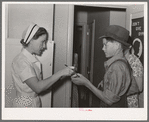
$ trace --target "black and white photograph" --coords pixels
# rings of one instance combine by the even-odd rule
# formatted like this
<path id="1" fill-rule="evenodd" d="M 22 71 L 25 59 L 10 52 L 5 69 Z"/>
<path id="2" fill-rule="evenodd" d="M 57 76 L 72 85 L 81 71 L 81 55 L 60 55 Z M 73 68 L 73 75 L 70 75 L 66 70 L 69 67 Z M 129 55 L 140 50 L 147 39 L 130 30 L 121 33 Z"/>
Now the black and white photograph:
<path id="1" fill-rule="evenodd" d="M 1 108 L 2 114 L 2 120 L 147 120 L 148 86 L 148 34 L 147 30 L 148 24 L 148 3 L 146 2 L 91 2 L 39 2 L 16 2 L 10 1 L 12 2 L 2 2 L 2 71 L 1 69 L 2 83 L 1 92 L 2 100 Z"/>

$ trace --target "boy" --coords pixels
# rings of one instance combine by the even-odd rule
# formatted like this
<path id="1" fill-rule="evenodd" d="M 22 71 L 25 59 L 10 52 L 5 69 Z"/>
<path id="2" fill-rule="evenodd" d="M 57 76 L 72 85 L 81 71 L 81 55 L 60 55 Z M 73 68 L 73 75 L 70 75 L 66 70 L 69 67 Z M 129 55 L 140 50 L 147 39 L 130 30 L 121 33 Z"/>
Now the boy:
<path id="1" fill-rule="evenodd" d="M 112 25 L 107 28 L 105 33 L 100 39 L 102 38 L 103 43 L 103 47 L 102 49 L 104 52 L 107 59 L 108 59 L 104 64 L 106 72 L 103 80 L 100 84 L 99 86 L 101 86 L 104 88 L 101 90 L 97 88 L 87 79 L 82 75 L 78 73 L 79 77 L 75 76 L 77 75 L 72 76 L 72 82 L 78 85 L 83 85 L 85 86 L 93 92 L 101 101 L 101 107 L 127 107 L 127 96 L 126 96 L 131 80 L 131 78 L 129 68 L 127 64 L 127 61 L 123 53 L 124 49 L 129 47 L 130 46 L 127 42 L 129 37 L 129 31 L 122 27 L 117 25 Z"/>

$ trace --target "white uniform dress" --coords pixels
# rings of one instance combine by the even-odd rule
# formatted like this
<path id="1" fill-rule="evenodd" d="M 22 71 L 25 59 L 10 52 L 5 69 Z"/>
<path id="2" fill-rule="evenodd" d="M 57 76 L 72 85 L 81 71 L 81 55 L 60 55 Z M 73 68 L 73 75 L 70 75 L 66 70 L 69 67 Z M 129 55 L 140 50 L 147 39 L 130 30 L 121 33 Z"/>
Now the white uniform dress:
<path id="1" fill-rule="evenodd" d="M 24 81 L 25 81 L 30 78 L 35 77 L 36 77 L 40 80 L 42 79 L 41 68 L 41 64 L 37 58 L 26 50 L 27 49 L 22 49 L 21 53 L 15 57 L 14 61 L 13 59 L 12 67 L 11 72 L 12 70 L 12 77 L 14 84 L 16 88 L 17 93 L 16 94 L 17 97 L 14 99 L 13 103 L 13 107 L 41 107 L 41 101 L 39 97 Z"/>

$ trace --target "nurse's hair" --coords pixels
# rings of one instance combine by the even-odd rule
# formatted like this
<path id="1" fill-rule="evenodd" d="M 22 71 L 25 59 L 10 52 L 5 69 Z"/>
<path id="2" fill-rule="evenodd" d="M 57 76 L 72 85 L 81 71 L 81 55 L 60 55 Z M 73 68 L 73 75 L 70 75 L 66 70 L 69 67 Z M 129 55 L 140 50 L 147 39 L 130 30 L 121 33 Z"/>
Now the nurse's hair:
<path id="1" fill-rule="evenodd" d="M 32 23 L 27 27 L 29 28 L 25 29 L 22 35 L 22 40 L 19 42 L 25 47 L 27 47 L 31 40 L 34 39 L 36 40 L 37 39 L 44 34 L 46 34 L 47 35 L 47 39 L 45 40 L 48 40 L 48 34 L 47 30 L 45 28 L 37 26 L 39 25 Z"/>

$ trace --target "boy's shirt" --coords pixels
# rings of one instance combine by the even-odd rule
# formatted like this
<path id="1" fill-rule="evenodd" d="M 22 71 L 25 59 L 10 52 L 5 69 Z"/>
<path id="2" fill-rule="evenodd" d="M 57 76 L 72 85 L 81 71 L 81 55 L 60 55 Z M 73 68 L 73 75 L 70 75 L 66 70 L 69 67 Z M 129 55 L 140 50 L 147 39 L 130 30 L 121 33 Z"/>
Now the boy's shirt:
<path id="1" fill-rule="evenodd" d="M 104 63 L 104 64 L 106 71 L 105 76 L 104 74 L 103 87 L 103 93 L 106 98 L 106 99 L 112 103 L 114 103 L 118 102 L 121 98 L 121 96 L 125 94 L 130 84 L 131 79 L 129 69 L 124 62 L 120 61 L 118 61 L 114 63 L 113 62 L 119 59 L 125 60 L 126 61 L 125 57 L 124 57 L 122 52 L 119 52 L 118 54 L 114 56 Z"/>

